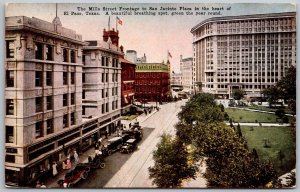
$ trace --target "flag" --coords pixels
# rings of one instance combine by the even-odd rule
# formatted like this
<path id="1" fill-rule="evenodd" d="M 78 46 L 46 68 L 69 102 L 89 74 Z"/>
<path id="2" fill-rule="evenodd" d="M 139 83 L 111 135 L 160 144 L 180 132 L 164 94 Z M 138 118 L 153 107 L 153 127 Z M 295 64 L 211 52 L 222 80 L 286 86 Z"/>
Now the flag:
<path id="1" fill-rule="evenodd" d="M 172 56 L 168 50 L 168 55 L 171 59 L 172 57 Z"/>
<path id="2" fill-rule="evenodd" d="M 122 25 L 122 21 L 117 15 L 116 20 L 117 18 L 117 23 L 121 25 Z"/>

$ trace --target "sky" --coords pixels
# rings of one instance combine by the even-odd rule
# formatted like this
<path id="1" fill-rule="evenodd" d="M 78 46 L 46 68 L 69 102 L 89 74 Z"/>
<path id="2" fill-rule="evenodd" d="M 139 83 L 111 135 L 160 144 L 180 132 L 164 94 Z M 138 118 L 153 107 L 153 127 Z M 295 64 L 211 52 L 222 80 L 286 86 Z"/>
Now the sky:
<path id="1" fill-rule="evenodd" d="M 145 53 L 147 57 L 147 62 L 161 62 L 167 60 L 168 50 L 172 56 L 170 59 L 171 67 L 175 72 L 179 72 L 180 55 L 183 55 L 183 58 L 192 57 L 193 52 L 191 28 L 195 26 L 202 21 L 215 16 L 206 14 L 211 11 L 212 7 L 217 8 L 223 8 L 220 16 L 229 16 L 253 14 L 274 13 L 296 11 L 296 7 L 291 4 L 210 4 L 206 3 L 204 4 L 58 4 L 57 13 L 64 27 L 71 29 L 82 35 L 83 40 L 102 40 L 103 28 L 108 29 L 108 24 L 109 16 L 102 11 L 103 7 L 112 8 L 116 7 L 133 8 L 139 8 L 141 12 L 143 6 L 148 12 L 150 7 L 160 9 L 160 7 L 167 8 L 176 8 L 176 12 L 181 12 L 179 7 L 191 8 L 194 15 L 179 15 L 171 16 L 171 11 L 168 11 L 169 15 L 159 16 L 157 10 L 155 16 L 149 15 L 117 15 L 122 21 L 122 25 L 118 25 L 119 35 L 119 45 L 123 45 L 125 50 L 136 50 L 139 58 Z M 21 16 L 34 17 L 51 22 L 56 14 L 56 8 L 55 4 L 8 4 L 5 12 L 5 16 Z M 81 11 L 82 15 L 71 15 L 71 11 L 79 13 L 77 6 L 87 9 L 90 7 L 96 7 L 102 10 L 96 11 L 102 15 L 85 15 L 85 11 Z M 195 15 L 194 7 L 199 7 L 200 9 L 205 6 L 210 9 L 205 15 Z M 116 16 L 110 16 L 110 26 L 116 28 Z M 70 15 L 63 15 L 67 10 Z"/>

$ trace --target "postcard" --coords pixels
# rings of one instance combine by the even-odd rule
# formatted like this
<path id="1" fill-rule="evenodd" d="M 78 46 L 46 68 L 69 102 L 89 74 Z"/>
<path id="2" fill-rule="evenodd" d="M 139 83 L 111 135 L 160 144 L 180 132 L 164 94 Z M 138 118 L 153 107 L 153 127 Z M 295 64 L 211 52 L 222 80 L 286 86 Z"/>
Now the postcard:
<path id="1" fill-rule="evenodd" d="M 30 188 L 242 188 L 295 188 L 296 181 L 296 4 L 269 4 L 149 3 L 105 3 L 99 4 L 77 3 L 50 3 L 46 4 L 20 3 L 7 3 L 5 13 L 5 153 L 5 187 Z"/>

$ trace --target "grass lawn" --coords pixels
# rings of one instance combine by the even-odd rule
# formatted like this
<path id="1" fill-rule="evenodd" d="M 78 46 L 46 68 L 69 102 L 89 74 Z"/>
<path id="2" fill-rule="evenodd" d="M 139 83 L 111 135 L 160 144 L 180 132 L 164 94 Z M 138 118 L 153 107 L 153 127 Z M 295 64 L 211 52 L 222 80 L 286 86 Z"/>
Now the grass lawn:
<path id="1" fill-rule="evenodd" d="M 243 108 L 255 109 L 258 110 L 267 111 L 274 112 L 280 108 L 274 108 L 276 107 L 272 108 L 271 108 L 267 106 L 254 105 L 256 106 L 247 106 Z M 285 113 L 293 114 L 292 113 L 292 112 L 289 108 L 285 107 L 284 109 Z"/>
<path id="2" fill-rule="evenodd" d="M 249 150 L 256 149 L 260 160 L 266 161 L 270 160 L 273 164 L 279 175 L 281 175 L 295 168 L 296 158 L 296 145 L 293 140 L 291 133 L 291 127 L 253 127 L 253 131 L 251 131 L 251 127 L 247 126 L 241 126 L 241 128 L 243 135 L 246 139 L 248 143 Z M 281 168 L 281 163 L 278 157 L 278 152 L 281 150 L 284 155 L 282 166 Z M 264 139 L 268 139 L 269 143 L 267 144 L 271 147 L 264 147 L 265 144 Z"/>
<path id="3" fill-rule="evenodd" d="M 240 109 L 227 108 L 226 107 L 225 112 L 227 112 L 230 118 L 234 120 L 234 122 L 242 122 L 255 123 L 256 121 L 262 123 L 277 123 L 277 116 L 276 116 L 273 114 L 260 113 L 258 112 L 248 111 Z"/>
<path id="4" fill-rule="evenodd" d="M 140 115 L 128 115 L 126 116 L 122 116 L 121 119 L 124 120 L 132 121 L 133 120 Z"/>

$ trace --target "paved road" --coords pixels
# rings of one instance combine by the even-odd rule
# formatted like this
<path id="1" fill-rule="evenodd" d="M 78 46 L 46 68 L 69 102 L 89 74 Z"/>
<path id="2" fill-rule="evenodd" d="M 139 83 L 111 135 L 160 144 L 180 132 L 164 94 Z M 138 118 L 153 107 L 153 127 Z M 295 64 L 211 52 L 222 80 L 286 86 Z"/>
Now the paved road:
<path id="1" fill-rule="evenodd" d="M 140 124 L 144 127 L 151 127 L 155 129 L 151 134 L 143 143 L 139 148 L 139 150 L 132 154 L 130 158 L 120 169 L 109 181 L 104 187 L 109 188 L 123 188 L 132 187 L 137 188 L 154 187 L 149 177 L 148 168 L 154 164 L 152 157 L 152 153 L 160 139 L 160 136 L 164 133 L 175 134 L 174 126 L 178 121 L 177 114 L 180 110 L 180 108 L 186 101 L 177 101 L 179 102 L 165 104 L 160 106 L 160 110 Z"/>

